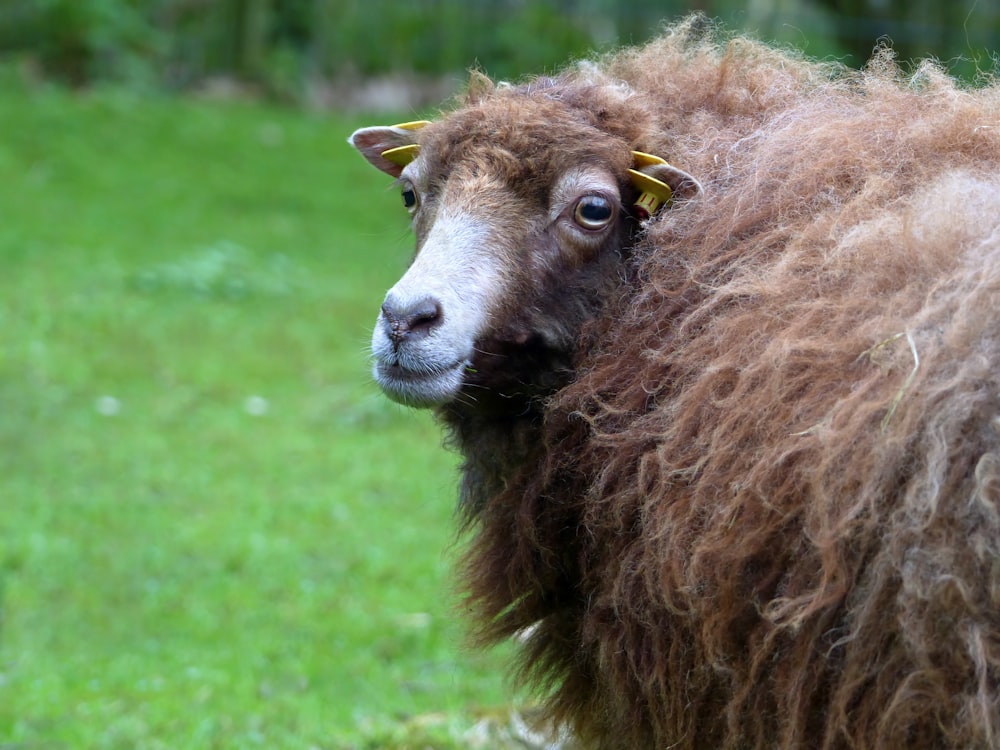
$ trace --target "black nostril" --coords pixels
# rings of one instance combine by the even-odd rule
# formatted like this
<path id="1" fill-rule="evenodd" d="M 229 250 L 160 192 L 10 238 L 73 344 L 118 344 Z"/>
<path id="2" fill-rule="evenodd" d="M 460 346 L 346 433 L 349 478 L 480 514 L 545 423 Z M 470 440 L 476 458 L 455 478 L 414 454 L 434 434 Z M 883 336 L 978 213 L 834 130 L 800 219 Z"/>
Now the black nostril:
<path id="1" fill-rule="evenodd" d="M 402 309 L 395 309 L 387 303 L 382 305 L 382 312 L 389 337 L 393 342 L 397 346 L 412 334 L 427 335 L 434 328 L 441 324 L 443 316 L 440 304 L 436 299 L 428 298 Z"/>
<path id="2" fill-rule="evenodd" d="M 424 302 L 419 308 L 411 312 L 407 319 L 407 324 L 411 332 L 427 334 L 432 329 L 440 324 L 442 317 L 440 305 L 436 300 L 430 299 Z"/>

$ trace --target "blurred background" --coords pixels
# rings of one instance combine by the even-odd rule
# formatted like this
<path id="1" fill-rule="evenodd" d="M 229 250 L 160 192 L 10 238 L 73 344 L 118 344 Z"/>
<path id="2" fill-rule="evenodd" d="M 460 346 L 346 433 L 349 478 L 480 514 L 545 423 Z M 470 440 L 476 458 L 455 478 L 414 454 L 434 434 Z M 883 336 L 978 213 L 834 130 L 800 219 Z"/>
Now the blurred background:
<path id="1" fill-rule="evenodd" d="M 520 718 L 536 699 L 511 690 L 504 679 L 510 648 L 487 652 L 466 647 L 464 610 L 450 573 L 461 544 L 453 515 L 457 464 L 429 415 L 393 405 L 380 395 L 369 374 L 368 342 L 382 296 L 403 271 L 413 251 L 407 216 L 387 176 L 369 167 L 345 142 L 354 128 L 430 116 L 475 66 L 506 80 L 554 70 L 571 58 L 646 39 L 689 10 L 700 9 L 729 29 L 860 67 L 877 44 L 892 44 L 905 71 L 918 58 L 933 57 L 970 86 L 988 80 L 1000 48 L 1000 0 L 495 0 L 0 0 L 0 748 L 358 750 L 492 750 L 546 746 L 525 736 Z"/>
<path id="2" fill-rule="evenodd" d="M 477 63 L 494 77 L 511 78 L 544 71 L 591 50 L 646 40 L 663 22 L 695 9 L 719 19 L 729 28 L 804 49 L 813 57 L 834 58 L 856 67 L 862 65 L 878 42 L 891 43 L 901 60 L 934 56 L 961 77 L 992 69 L 1000 28 L 1000 3 L 996 0 L 634 0 L 271 0 L 4 0 L 0 8 L 0 56 L 21 60 L 36 75 L 76 86 L 110 83 L 170 90 L 187 90 L 226 80 L 279 99 L 329 104 L 357 99 L 350 89 L 362 81 L 393 75 L 430 79 L 454 75 Z"/>

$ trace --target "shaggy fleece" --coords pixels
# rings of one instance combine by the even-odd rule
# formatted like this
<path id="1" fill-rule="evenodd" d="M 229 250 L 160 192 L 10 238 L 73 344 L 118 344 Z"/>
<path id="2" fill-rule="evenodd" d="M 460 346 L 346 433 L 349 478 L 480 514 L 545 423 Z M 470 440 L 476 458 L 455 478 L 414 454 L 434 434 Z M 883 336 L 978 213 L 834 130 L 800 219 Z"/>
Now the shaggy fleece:
<path id="1" fill-rule="evenodd" d="M 884 50 L 860 73 L 741 39 L 723 39 L 695 18 L 671 28 L 655 42 L 569 69 L 551 81 L 474 91 L 423 148 L 432 154 L 465 140 L 476 122 L 542 122 L 553 101 L 585 112 L 580 121 L 681 166 L 702 181 L 704 196 L 666 211 L 626 250 L 620 285 L 582 335 L 572 379 L 554 392 L 513 457 L 445 410 L 470 467 L 466 483 L 469 542 L 462 578 L 484 642 L 524 635 L 523 674 L 546 694 L 555 715 L 595 748 L 997 748 L 1000 736 L 1000 87 L 962 87 L 929 62 L 904 75 Z M 580 148 L 550 135 L 551 170 Z M 492 461 L 500 468 L 486 481 L 477 467 Z"/>

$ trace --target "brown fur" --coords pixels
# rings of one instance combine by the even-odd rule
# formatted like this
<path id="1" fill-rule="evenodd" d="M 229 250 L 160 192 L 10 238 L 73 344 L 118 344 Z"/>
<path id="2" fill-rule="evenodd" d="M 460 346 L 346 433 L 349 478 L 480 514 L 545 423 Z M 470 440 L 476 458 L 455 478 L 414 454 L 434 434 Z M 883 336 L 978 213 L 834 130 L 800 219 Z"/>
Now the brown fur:
<path id="1" fill-rule="evenodd" d="M 485 642 L 532 628 L 524 649 L 524 674 L 547 692 L 553 712 L 594 748 L 1000 748 L 1000 87 L 962 88 L 928 63 L 906 78 L 883 52 L 861 74 L 804 60 L 742 39 L 721 42 L 693 18 L 650 44 L 527 86 L 474 93 L 469 103 L 430 128 L 421 145 L 434 169 L 446 174 L 474 152 L 482 169 L 506 174 L 542 204 L 552 174 L 582 160 L 602 160 L 623 174 L 630 148 L 661 154 L 703 181 L 704 197 L 678 205 L 624 240 L 610 281 L 599 289 L 603 314 L 579 312 L 568 328 L 583 338 L 551 384 L 551 397 L 501 421 L 464 402 L 440 410 L 467 459 L 469 547 L 463 575 Z M 528 303 L 553 291 L 524 278 L 503 325 L 532 327 Z M 634 94 L 624 98 L 615 82 L 627 81 Z"/>

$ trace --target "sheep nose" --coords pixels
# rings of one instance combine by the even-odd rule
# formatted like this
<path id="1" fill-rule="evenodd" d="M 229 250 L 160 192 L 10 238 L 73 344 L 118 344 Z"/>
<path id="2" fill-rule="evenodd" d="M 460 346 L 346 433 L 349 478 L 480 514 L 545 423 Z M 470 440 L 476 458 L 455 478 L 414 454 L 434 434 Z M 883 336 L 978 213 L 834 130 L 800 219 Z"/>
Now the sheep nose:
<path id="1" fill-rule="evenodd" d="M 403 341 L 412 336 L 417 335 L 425 336 L 442 323 L 443 317 L 440 303 L 435 298 L 425 298 L 415 303 L 398 310 L 387 301 L 381 308 L 388 335 L 394 347 L 398 347 Z"/>

